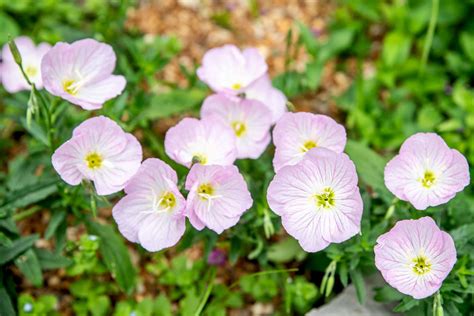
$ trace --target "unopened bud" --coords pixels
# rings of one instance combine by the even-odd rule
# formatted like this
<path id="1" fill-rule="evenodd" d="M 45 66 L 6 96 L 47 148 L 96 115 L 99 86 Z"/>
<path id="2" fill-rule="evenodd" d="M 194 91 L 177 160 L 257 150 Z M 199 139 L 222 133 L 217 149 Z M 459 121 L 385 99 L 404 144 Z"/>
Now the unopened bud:
<path id="1" fill-rule="evenodd" d="M 11 53 L 16 63 L 20 66 L 22 65 L 22 60 L 21 55 L 15 42 L 13 41 L 15 40 L 10 39 L 8 43 Z"/>

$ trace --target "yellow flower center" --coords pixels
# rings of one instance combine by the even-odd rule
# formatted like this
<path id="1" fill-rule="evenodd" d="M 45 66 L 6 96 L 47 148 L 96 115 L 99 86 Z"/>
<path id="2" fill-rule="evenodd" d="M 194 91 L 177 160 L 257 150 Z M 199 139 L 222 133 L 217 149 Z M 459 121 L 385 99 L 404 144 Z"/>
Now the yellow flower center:
<path id="1" fill-rule="evenodd" d="M 28 76 L 29 78 L 34 77 L 37 75 L 38 71 L 38 69 L 36 67 L 32 66 L 28 66 L 26 67 L 25 68 L 25 72 Z"/>
<path id="2" fill-rule="evenodd" d="M 176 204 L 176 199 L 175 195 L 171 192 L 167 192 L 161 197 L 159 207 L 162 209 L 172 209 Z"/>
<path id="3" fill-rule="evenodd" d="M 235 121 L 231 124 L 236 136 L 239 137 L 241 137 L 244 133 L 245 135 L 246 130 L 246 126 L 243 122 Z"/>
<path id="4" fill-rule="evenodd" d="M 239 83 L 235 83 L 231 86 L 232 88 L 232 89 L 236 90 L 240 90 L 242 87 L 243 86 Z"/>
<path id="5" fill-rule="evenodd" d="M 426 170 L 422 179 L 420 179 L 422 186 L 428 189 L 432 187 L 435 183 L 436 179 L 435 174 L 431 171 L 428 170 L 427 172 Z"/>
<path id="6" fill-rule="evenodd" d="M 85 159 L 87 164 L 88 168 L 92 169 L 96 169 L 101 167 L 103 160 L 102 156 L 97 153 L 93 152 L 93 153 L 88 154 Z"/>
<path id="7" fill-rule="evenodd" d="M 428 259 L 424 256 L 421 255 L 412 260 L 414 264 L 413 267 L 413 272 L 418 275 L 423 275 L 431 271 L 431 264 Z"/>
<path id="8" fill-rule="evenodd" d="M 335 196 L 334 192 L 331 188 L 327 187 L 328 188 L 325 188 L 321 194 L 317 194 L 313 197 L 315 197 L 317 206 L 320 207 L 328 209 L 334 206 L 335 204 Z"/>
<path id="9" fill-rule="evenodd" d="M 74 96 L 75 95 L 78 93 L 78 87 L 74 80 L 64 80 L 63 83 L 63 90 L 69 94 Z"/>
<path id="10" fill-rule="evenodd" d="M 302 152 L 306 152 L 315 147 L 317 147 L 317 145 L 314 141 L 310 140 L 307 141 L 302 145 L 301 150 Z"/>
<path id="11" fill-rule="evenodd" d="M 210 196 L 212 196 L 214 192 L 214 189 L 211 184 L 207 183 L 203 183 L 205 184 L 200 184 L 197 191 L 199 196 L 204 200 L 208 200 Z"/>
<path id="12" fill-rule="evenodd" d="M 197 154 L 194 154 L 192 160 L 193 164 L 196 163 L 198 163 L 204 165 L 207 163 L 207 157 L 204 155 L 199 153 L 195 153 Z"/>

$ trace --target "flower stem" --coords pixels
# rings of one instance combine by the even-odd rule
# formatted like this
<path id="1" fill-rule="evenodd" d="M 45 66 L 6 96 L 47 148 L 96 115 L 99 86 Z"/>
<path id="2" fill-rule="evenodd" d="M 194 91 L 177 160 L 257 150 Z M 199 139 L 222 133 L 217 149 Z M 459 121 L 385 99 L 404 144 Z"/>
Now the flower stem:
<path id="1" fill-rule="evenodd" d="M 214 282 L 216 274 L 216 268 L 212 267 L 210 271 L 210 274 L 208 284 L 205 292 L 195 313 L 195 316 L 200 316 L 208 300 L 214 285 Z"/>
<path id="2" fill-rule="evenodd" d="M 432 42 L 435 30 L 438 17 L 439 9 L 439 0 L 432 0 L 431 15 L 430 19 L 427 33 L 426 38 L 423 49 L 421 62 L 419 72 L 420 75 L 424 72 L 428 58 L 429 53 L 432 45 Z"/>

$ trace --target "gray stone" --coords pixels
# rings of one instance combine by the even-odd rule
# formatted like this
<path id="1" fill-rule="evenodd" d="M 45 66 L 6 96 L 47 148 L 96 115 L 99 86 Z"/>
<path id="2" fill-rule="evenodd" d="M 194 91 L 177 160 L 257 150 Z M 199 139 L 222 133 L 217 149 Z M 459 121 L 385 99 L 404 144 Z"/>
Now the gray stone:
<path id="1" fill-rule="evenodd" d="M 357 298 L 355 289 L 353 285 L 349 285 L 346 289 L 327 304 L 312 310 L 305 315 L 309 316 L 387 316 L 398 315 L 392 312 L 393 306 L 385 305 L 375 301 L 373 298 L 374 294 L 373 289 L 374 286 L 380 285 L 378 278 L 370 278 L 366 280 L 367 297 L 364 305 L 360 305 Z"/>

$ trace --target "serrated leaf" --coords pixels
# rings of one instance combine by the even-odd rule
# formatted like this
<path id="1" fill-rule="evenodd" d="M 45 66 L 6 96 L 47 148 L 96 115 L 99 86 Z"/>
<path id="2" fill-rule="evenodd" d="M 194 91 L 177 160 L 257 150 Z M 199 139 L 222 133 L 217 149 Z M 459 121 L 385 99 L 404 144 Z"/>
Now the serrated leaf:
<path id="1" fill-rule="evenodd" d="M 36 234 L 24 237 L 15 240 L 9 245 L 0 247 L 0 265 L 1 265 L 14 259 L 28 249 L 31 248 L 39 236 Z"/>
<path id="2" fill-rule="evenodd" d="M 91 221 L 87 222 L 87 227 L 90 234 L 97 235 L 100 239 L 100 251 L 104 259 L 105 263 L 112 275 L 116 280 L 118 284 L 125 292 L 129 294 L 133 291 L 136 282 L 137 272 L 133 266 L 127 249 L 124 243 L 124 239 L 117 234 L 111 226 L 107 225 L 102 225 Z"/>

